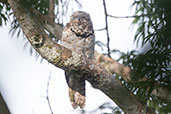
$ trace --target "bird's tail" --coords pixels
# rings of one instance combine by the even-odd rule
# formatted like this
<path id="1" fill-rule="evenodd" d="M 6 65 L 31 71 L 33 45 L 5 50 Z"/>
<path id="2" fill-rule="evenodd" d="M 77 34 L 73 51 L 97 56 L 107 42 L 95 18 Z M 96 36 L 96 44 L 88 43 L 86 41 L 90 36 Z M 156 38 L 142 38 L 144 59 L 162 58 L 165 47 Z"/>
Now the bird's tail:
<path id="1" fill-rule="evenodd" d="M 82 77 L 80 77 L 76 75 L 70 74 L 72 73 L 65 72 L 65 74 L 67 82 L 69 89 L 69 96 L 71 104 L 74 109 L 80 107 L 80 108 L 84 108 L 85 106 L 85 79 Z"/>
<path id="2" fill-rule="evenodd" d="M 71 104 L 74 109 L 80 107 L 80 108 L 84 108 L 85 106 L 85 93 L 83 96 L 81 93 L 83 91 L 85 91 L 85 89 L 83 90 L 81 90 L 81 92 L 75 91 L 73 89 L 69 88 L 69 95 Z"/>

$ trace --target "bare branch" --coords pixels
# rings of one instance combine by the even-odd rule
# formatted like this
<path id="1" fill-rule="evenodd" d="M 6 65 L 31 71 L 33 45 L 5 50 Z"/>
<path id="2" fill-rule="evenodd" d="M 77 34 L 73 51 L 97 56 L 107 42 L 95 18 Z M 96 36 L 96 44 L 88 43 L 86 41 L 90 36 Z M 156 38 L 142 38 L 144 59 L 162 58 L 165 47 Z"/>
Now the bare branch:
<path id="1" fill-rule="evenodd" d="M 55 0 L 49 0 L 49 5 L 48 16 L 54 23 L 55 21 L 55 15 L 54 11 L 55 7 Z"/>
<path id="2" fill-rule="evenodd" d="M 152 91 L 152 94 L 158 97 L 163 99 L 170 100 L 171 102 L 171 91 L 166 88 L 162 87 L 155 89 Z"/>
<path id="3" fill-rule="evenodd" d="M 5 3 L 3 4 L 8 4 L 7 0 L 0 0 L 0 2 Z"/>
<path id="4" fill-rule="evenodd" d="M 48 104 L 51 114 L 53 114 L 53 111 L 50 103 L 49 94 L 49 88 L 51 76 L 51 71 L 50 73 L 47 84 L 46 97 L 46 98 L 48 102 Z"/>
<path id="5" fill-rule="evenodd" d="M 131 18 L 144 17 L 153 15 L 155 14 L 141 14 L 143 15 L 139 15 L 127 16 L 118 16 L 108 15 L 109 17 L 116 18 Z"/>
<path id="6" fill-rule="evenodd" d="M 102 28 L 100 29 L 96 29 L 93 31 L 101 31 L 106 30 L 106 28 Z"/>
<path id="7" fill-rule="evenodd" d="M 104 11 L 105 17 L 105 23 L 106 27 L 105 27 L 107 35 L 107 46 L 108 56 L 111 57 L 110 54 L 110 41 L 109 34 L 108 25 L 108 21 L 107 17 L 108 15 L 107 11 L 106 4 L 105 0 L 103 0 Z"/>

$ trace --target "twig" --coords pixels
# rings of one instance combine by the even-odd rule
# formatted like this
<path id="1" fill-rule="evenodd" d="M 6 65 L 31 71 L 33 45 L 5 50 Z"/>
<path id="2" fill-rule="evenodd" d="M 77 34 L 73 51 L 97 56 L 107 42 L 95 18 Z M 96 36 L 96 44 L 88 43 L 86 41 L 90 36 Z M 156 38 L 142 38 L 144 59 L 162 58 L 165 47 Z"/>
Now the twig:
<path id="1" fill-rule="evenodd" d="M 107 46 L 108 56 L 111 57 L 110 54 L 110 41 L 109 34 L 108 25 L 108 21 L 107 17 L 108 15 L 107 11 L 106 4 L 105 0 L 103 0 L 104 11 L 105 17 L 105 23 L 106 27 L 105 27 L 107 35 Z"/>
<path id="2" fill-rule="evenodd" d="M 93 31 L 101 31 L 106 30 L 106 28 L 102 28 L 100 29 L 96 29 Z"/>
<path id="3" fill-rule="evenodd" d="M 49 91 L 49 88 L 51 76 L 51 71 L 50 73 L 47 84 L 46 97 L 46 98 L 48 102 L 48 104 L 51 114 L 53 114 L 52 108 L 50 102 L 49 97 L 49 93 L 48 95 Z"/>
<path id="4" fill-rule="evenodd" d="M 155 14 L 140 14 L 142 15 L 138 15 L 128 16 L 118 16 L 108 15 L 109 17 L 116 18 L 133 18 L 142 17 L 154 15 Z"/>

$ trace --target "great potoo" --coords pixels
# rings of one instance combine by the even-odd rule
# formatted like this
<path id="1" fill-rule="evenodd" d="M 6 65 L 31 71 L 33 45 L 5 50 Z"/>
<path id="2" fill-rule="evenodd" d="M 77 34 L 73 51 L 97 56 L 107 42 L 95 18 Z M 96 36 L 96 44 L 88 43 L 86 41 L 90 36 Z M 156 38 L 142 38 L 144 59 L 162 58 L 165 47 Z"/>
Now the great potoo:
<path id="1" fill-rule="evenodd" d="M 78 12 L 74 12 L 70 18 L 70 22 L 64 27 L 64 30 L 62 35 L 61 44 L 67 48 L 73 51 L 86 58 L 85 60 L 92 59 L 94 58 L 94 54 L 95 38 L 93 27 L 89 14 L 86 13 L 82 11 L 76 11 Z M 80 107 L 80 108 L 84 108 L 85 104 L 85 76 L 79 75 L 75 73 L 72 73 L 68 71 L 65 71 L 66 82 L 67 82 L 69 89 L 69 95 L 71 103 L 74 109 L 75 108 Z"/>

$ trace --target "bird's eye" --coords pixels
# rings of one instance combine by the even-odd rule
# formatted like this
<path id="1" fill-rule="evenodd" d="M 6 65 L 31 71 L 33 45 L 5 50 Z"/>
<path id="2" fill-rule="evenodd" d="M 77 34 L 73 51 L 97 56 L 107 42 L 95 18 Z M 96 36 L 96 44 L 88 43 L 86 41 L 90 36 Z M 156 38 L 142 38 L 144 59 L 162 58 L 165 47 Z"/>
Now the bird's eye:
<path id="1" fill-rule="evenodd" d="M 80 17 L 79 19 L 78 17 L 78 21 L 81 21 Z"/>

